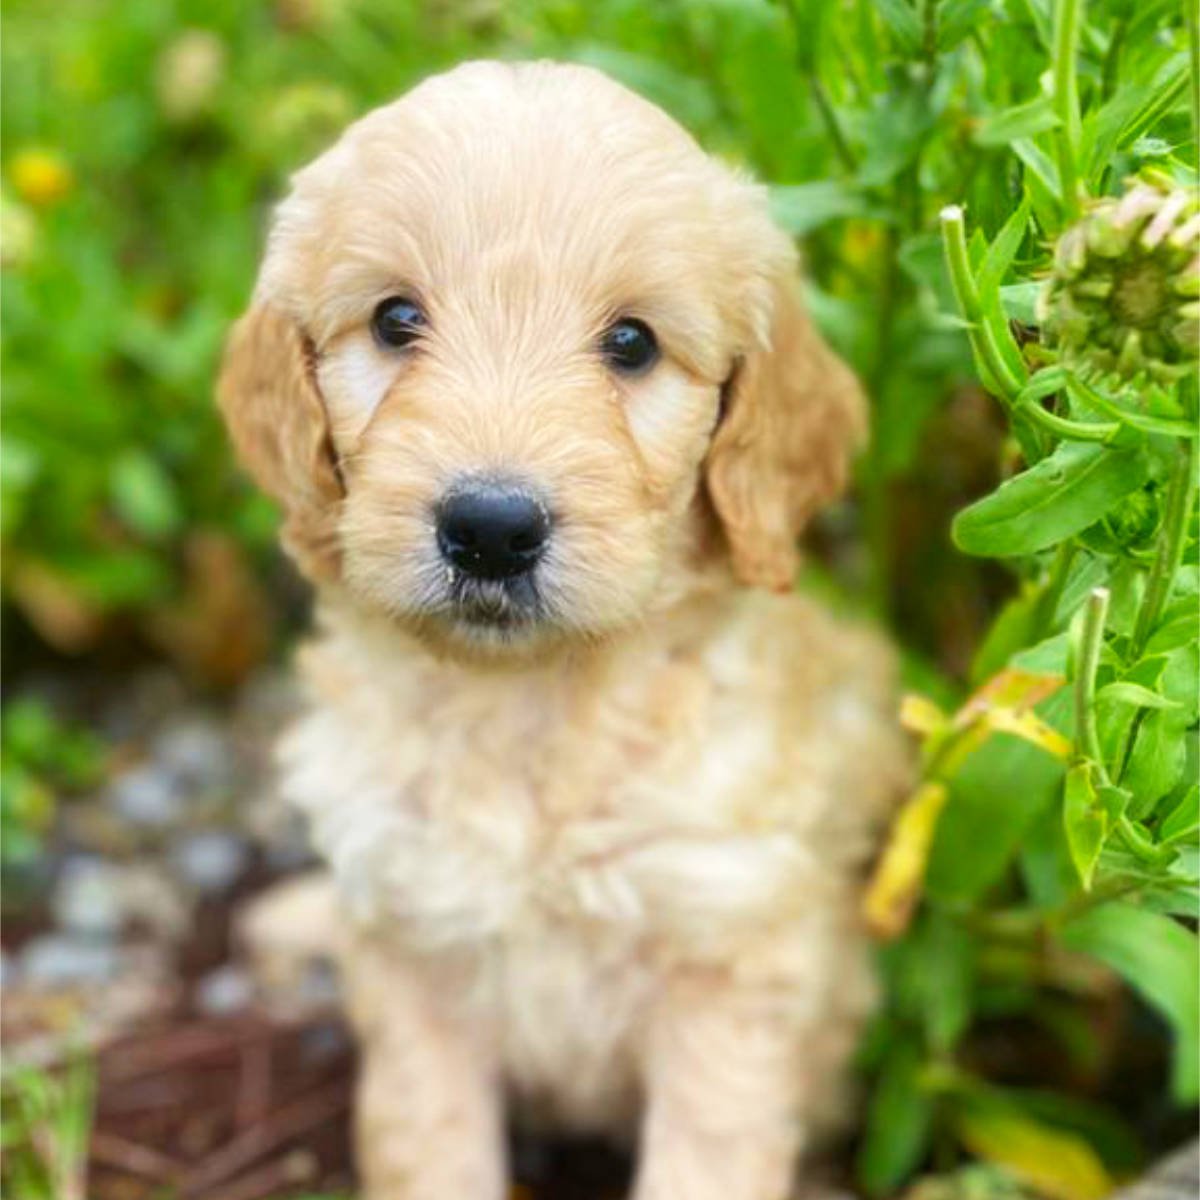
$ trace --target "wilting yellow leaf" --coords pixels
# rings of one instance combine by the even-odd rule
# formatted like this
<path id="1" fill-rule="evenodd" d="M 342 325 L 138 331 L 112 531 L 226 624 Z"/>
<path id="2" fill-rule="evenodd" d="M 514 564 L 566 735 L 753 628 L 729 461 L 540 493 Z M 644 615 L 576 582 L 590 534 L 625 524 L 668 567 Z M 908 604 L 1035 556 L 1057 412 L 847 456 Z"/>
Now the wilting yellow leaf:
<path id="1" fill-rule="evenodd" d="M 1028 1186 L 1053 1200 L 1099 1200 L 1113 1190 L 1114 1184 L 1102 1163 L 1087 1143 L 1073 1134 L 1037 1123 L 1019 1112 L 985 1110 L 965 1113 L 958 1121 L 958 1134 L 964 1145 L 978 1157 L 1005 1167 Z"/>
<path id="2" fill-rule="evenodd" d="M 1058 758 L 1068 760 L 1073 752 L 1072 742 L 1030 710 L 1022 711 L 1005 708 L 996 708 L 984 716 L 984 724 L 994 731 L 1007 732 L 1028 741 Z"/>
<path id="3" fill-rule="evenodd" d="M 1017 736 L 1062 759 L 1070 758 L 1072 744 L 1033 712 L 1035 705 L 1056 692 L 1064 685 L 1065 680 L 1059 675 L 1041 674 L 1015 669 L 1007 669 L 992 677 L 983 687 L 976 691 L 954 715 L 951 722 L 952 733 L 946 737 L 938 757 L 938 773 L 943 777 L 952 776 L 967 758 L 997 731 Z"/>
<path id="4" fill-rule="evenodd" d="M 947 786 L 937 781 L 929 781 L 921 785 L 902 807 L 893 825 L 888 841 L 870 882 L 863 903 L 863 915 L 869 929 L 876 937 L 888 939 L 898 936 L 906 927 L 921 891 L 936 825 L 948 796 Z"/>
<path id="5" fill-rule="evenodd" d="M 900 708 L 900 722 L 904 729 L 915 734 L 927 735 L 937 732 L 946 726 L 948 718 L 937 705 L 925 697 L 915 694 L 908 694 L 903 697 Z"/>
<path id="6" fill-rule="evenodd" d="M 1025 712 L 1060 689 L 1065 683 L 1064 677 L 1054 674 L 1036 673 L 1014 668 L 1010 668 L 999 672 L 973 694 L 955 716 L 955 724 L 969 724 L 976 718 L 998 708 L 1012 709 L 1018 712 Z"/>

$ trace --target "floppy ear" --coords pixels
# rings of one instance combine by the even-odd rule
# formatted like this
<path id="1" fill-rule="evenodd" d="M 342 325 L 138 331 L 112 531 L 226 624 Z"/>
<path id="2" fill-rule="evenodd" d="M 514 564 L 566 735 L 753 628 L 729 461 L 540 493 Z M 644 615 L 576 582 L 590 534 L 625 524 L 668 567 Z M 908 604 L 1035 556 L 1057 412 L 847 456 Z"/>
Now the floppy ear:
<path id="1" fill-rule="evenodd" d="M 791 587 L 798 564 L 797 537 L 810 516 L 844 489 L 852 453 L 866 433 L 865 400 L 855 376 L 821 339 L 801 304 L 795 280 L 789 276 L 775 284 L 769 346 L 756 349 L 737 365 L 723 395 L 724 417 L 715 434 L 706 463 L 707 489 L 729 544 L 735 574 L 744 583 L 783 591 Z"/>
<path id="2" fill-rule="evenodd" d="M 284 511 L 282 543 L 306 574 L 318 581 L 336 579 L 340 564 L 336 524 L 344 487 L 333 450 L 324 403 L 316 385 L 313 347 L 295 323 L 268 305 L 256 305 L 232 328 L 217 386 L 218 402 L 241 460 L 264 491 L 281 503 Z"/>

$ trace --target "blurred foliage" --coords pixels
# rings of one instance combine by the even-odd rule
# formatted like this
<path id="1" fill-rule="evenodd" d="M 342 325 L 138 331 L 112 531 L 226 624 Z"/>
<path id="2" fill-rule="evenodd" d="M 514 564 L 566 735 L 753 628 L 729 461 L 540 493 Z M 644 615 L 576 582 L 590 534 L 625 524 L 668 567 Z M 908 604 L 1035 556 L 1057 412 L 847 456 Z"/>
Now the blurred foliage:
<path id="1" fill-rule="evenodd" d="M 273 535 L 271 510 L 235 478 L 209 396 L 222 334 L 249 292 L 266 216 L 286 177 L 354 116 L 441 67 L 471 56 L 570 58 L 599 66 L 667 108 L 709 147 L 769 180 L 777 219 L 805 242 L 812 311 L 871 391 L 875 437 L 859 471 L 859 505 L 828 533 L 839 575 L 864 588 L 909 653 L 915 697 L 904 716 L 923 741 L 923 781 L 902 813 L 867 904 L 880 935 L 889 1003 L 863 1048 L 871 1098 L 857 1168 L 868 1193 L 893 1193 L 925 1167 L 973 1157 L 990 1163 L 938 1181 L 954 1195 L 1017 1195 L 1023 1187 L 1060 1200 L 1089 1200 L 1138 1167 L 1139 1145 L 1099 1096 L 1112 1066 L 1111 1012 L 1122 975 L 1160 1018 L 1174 1047 L 1173 1102 L 1196 1101 L 1197 939 L 1175 916 L 1195 917 L 1197 864 L 1195 400 L 1187 255 L 1152 253 L 1176 308 L 1145 319 L 1107 302 L 1135 248 L 1112 227 L 1131 178 L 1162 195 L 1195 189 L 1196 32 L 1175 0 L 752 0 L 439 2 L 347 0 L 125 4 L 12 0 L 3 48 L 4 411 L 2 525 L 6 604 L 58 652 L 85 653 L 130 630 L 172 656 L 208 663 L 213 647 L 197 630 L 247 628 L 253 587 L 205 588 L 205 581 L 264 578 Z M 1014 1028 L 1046 1052 L 1033 1063 L 989 1051 L 991 1040 Z M 206 677 L 232 678 L 263 646 L 255 638 Z M 1012 476 L 958 518 L 950 544 L 947 515 Z M 1133 345 L 1121 320 L 1141 322 Z"/>
<path id="2" fill-rule="evenodd" d="M 87 728 L 62 722 L 45 702 L 24 696 L 5 704 L 0 714 L 0 868 L 3 872 L 5 901 L 20 894 L 20 884 L 26 870 L 36 865 L 43 848 L 43 839 L 52 822 L 58 797 L 93 786 L 100 777 L 103 759 L 101 742 Z"/>
<path id="3" fill-rule="evenodd" d="M 54 1074 L 29 1067 L 5 1069 L 0 1085 L 3 1115 L 0 1119 L 0 1179 L 7 1195 L 25 1200 L 87 1200 L 86 1171 L 86 1150 L 91 1126 L 94 1086 L 92 1071 L 84 1059 L 78 1057 L 62 1071 Z"/>

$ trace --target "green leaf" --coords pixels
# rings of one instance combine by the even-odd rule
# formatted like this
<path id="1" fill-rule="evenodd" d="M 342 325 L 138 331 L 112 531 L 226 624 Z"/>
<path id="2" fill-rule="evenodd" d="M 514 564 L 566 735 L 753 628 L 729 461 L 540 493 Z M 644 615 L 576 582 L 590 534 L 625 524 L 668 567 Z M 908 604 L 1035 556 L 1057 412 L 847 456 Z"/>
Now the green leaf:
<path id="1" fill-rule="evenodd" d="M 172 577 L 169 568 L 162 555 L 139 547 L 108 548 L 102 553 L 68 558 L 53 564 L 75 592 L 87 602 L 105 609 L 115 609 L 136 605 L 149 606 L 166 598 L 171 592 Z"/>
<path id="2" fill-rule="evenodd" d="M 1027 138 L 1017 138 L 1011 144 L 1011 149 L 1027 168 L 1030 174 L 1050 196 L 1061 202 L 1061 186 L 1057 168 L 1052 159 L 1031 140 Z"/>
<path id="3" fill-rule="evenodd" d="M 1144 84 L 1118 88 L 1110 100 L 1085 122 L 1083 132 L 1083 149 L 1089 179 L 1094 180 L 1110 167 L 1118 149 L 1130 145 L 1167 112 L 1185 100 L 1188 74 L 1188 60 L 1186 52 L 1180 52 L 1164 63 L 1152 81 Z"/>
<path id="4" fill-rule="evenodd" d="M 1134 812 L 1140 815 L 1150 812 L 1157 801 L 1175 787 L 1184 769 L 1186 747 L 1174 714 L 1169 709 L 1149 712 L 1140 722 L 1131 752 L 1120 783 L 1135 796 Z"/>
<path id="5" fill-rule="evenodd" d="M 1166 612 L 1162 621 L 1151 635 L 1146 644 L 1147 653 L 1164 653 L 1194 641 L 1200 636 L 1200 627 L 1193 603 L 1188 606 L 1189 611 L 1177 613 Z"/>
<path id="6" fill-rule="evenodd" d="M 923 1007 L 924 1026 L 931 1048 L 937 1053 L 947 1054 L 952 1051 L 968 1027 L 971 1015 L 973 975 L 973 941 L 962 924 L 943 914 L 931 912 L 922 927 L 923 943 L 923 981 L 926 1001 Z"/>
<path id="7" fill-rule="evenodd" d="M 967 38 L 989 11 L 991 6 L 989 0 L 942 0 L 937 12 L 937 47 L 939 51 L 945 53 Z"/>
<path id="8" fill-rule="evenodd" d="M 1165 656 L 1167 661 L 1161 680 L 1161 689 L 1164 695 L 1178 703 L 1179 711 L 1175 718 L 1178 727 L 1193 723 L 1200 714 L 1200 643 L 1193 641 L 1176 647 Z"/>
<path id="9" fill-rule="evenodd" d="M 131 449 L 120 456 L 111 466 L 110 483 L 112 502 L 117 512 L 132 529 L 150 539 L 161 539 L 176 531 L 181 524 L 182 515 L 172 481 L 156 460 L 140 450 Z"/>
<path id="10" fill-rule="evenodd" d="M 888 97 L 881 97 L 879 103 L 867 114 L 863 123 L 864 159 L 858 173 L 859 182 L 865 187 L 881 187 L 889 182 L 914 160 L 924 139 L 936 121 L 936 113 L 931 109 L 928 98 L 914 88 Z"/>
<path id="11" fill-rule="evenodd" d="M 974 134 L 974 142 L 984 146 L 1004 146 L 1019 138 L 1027 138 L 1055 127 L 1060 123 L 1051 98 L 1047 96 L 1041 96 L 1031 101 L 1000 112 L 981 121 Z"/>
<path id="12" fill-rule="evenodd" d="M 1108 560 L 1086 553 L 1076 553 L 1071 568 L 1055 609 L 1054 619 L 1056 623 L 1068 622 L 1095 588 L 1107 585 L 1111 572 Z"/>
<path id="13" fill-rule="evenodd" d="M 887 946 L 880 957 L 891 999 L 890 1012 L 902 1024 L 923 1030 L 926 1045 L 934 1055 L 950 1054 L 969 1025 L 973 1005 L 975 941 L 961 921 L 932 906 L 921 911 L 904 938 Z"/>
<path id="14" fill-rule="evenodd" d="M 1013 655 L 1013 667 L 1020 667 L 1022 671 L 1031 671 L 1035 674 L 1067 674 L 1070 656 L 1070 635 L 1065 631 L 1037 643 L 1036 645 Z"/>
<path id="15" fill-rule="evenodd" d="M 870 210 L 867 201 L 857 189 L 835 180 L 818 180 L 807 183 L 772 187 L 769 192 L 772 215 L 783 228 L 796 235 L 804 235 L 834 219 L 865 214 Z"/>
<path id="16" fill-rule="evenodd" d="M 999 286 L 1023 241 L 1029 221 L 1031 203 L 1027 194 L 992 241 L 976 280 L 978 289 L 985 302 Z"/>
<path id="17" fill-rule="evenodd" d="M 1172 1090 L 1177 1103 L 1193 1103 L 1200 1094 L 1200 946 L 1195 935 L 1172 918 L 1124 903 L 1111 903 L 1093 909 L 1071 920 L 1062 930 L 1062 940 L 1069 949 L 1101 960 L 1124 978 L 1171 1026 L 1175 1039 L 1172 1067 Z"/>
<path id="18" fill-rule="evenodd" d="M 1073 862 L 1085 890 L 1090 890 L 1094 873 L 1108 830 L 1107 815 L 1099 803 L 1095 788 L 1091 763 L 1079 763 L 1068 771 L 1065 787 L 1063 816 L 1065 833 Z"/>
<path id="19" fill-rule="evenodd" d="M 876 0 L 875 7 L 897 45 L 897 49 L 905 55 L 910 55 L 920 47 L 922 39 L 921 24 L 916 11 L 906 0 Z"/>
<path id="20" fill-rule="evenodd" d="M 857 1175 L 868 1196 L 881 1196 L 895 1191 L 916 1168 L 926 1152 L 933 1112 L 932 1098 L 920 1085 L 921 1060 L 918 1048 L 910 1041 L 902 1041 L 893 1047 L 885 1060 L 868 1108 L 864 1138 L 856 1163 Z"/>
<path id="21" fill-rule="evenodd" d="M 1037 326 L 1038 320 L 1036 308 L 1039 295 L 1043 287 L 1042 283 L 1036 281 L 1007 285 L 1000 288 L 1000 298 L 1004 311 L 1008 318 L 1029 326 Z"/>
<path id="22" fill-rule="evenodd" d="M 997 557 L 1031 554 L 1070 537 L 1097 521 L 1120 499 L 1143 484 L 1149 475 L 1149 459 L 1140 447 L 1119 450 L 1092 443 L 1064 443 L 1049 457 L 1002 485 L 996 492 L 957 514 L 951 530 L 957 547 L 970 554 Z"/>
<path id="23" fill-rule="evenodd" d="M 1193 784 L 1185 793 L 1180 801 L 1163 820 L 1159 830 L 1159 841 L 1165 843 L 1180 841 L 1191 836 L 1200 828 L 1200 786 Z"/>
<path id="24" fill-rule="evenodd" d="M 1173 709 L 1181 708 L 1182 705 L 1139 684 L 1125 681 L 1117 681 L 1106 685 L 1097 692 L 1096 700 L 1133 705 L 1140 708 Z"/>
<path id="25" fill-rule="evenodd" d="M 1016 653 L 1029 644 L 1036 631 L 1036 620 L 1041 590 L 1029 588 L 1010 599 L 994 620 L 972 662 L 970 670 L 970 681 L 973 686 L 978 686 L 1002 669 Z M 1053 666 L 1052 670 L 1062 670 Z"/>
<path id="26" fill-rule="evenodd" d="M 1025 740 L 999 732 L 970 755 L 951 782 L 951 797 L 939 820 L 926 877 L 926 892 L 938 901 L 956 905 L 975 901 L 1001 878 L 1034 821 L 1057 799 L 1064 771 L 1062 762 Z M 1069 735 L 1072 697 L 1065 687 L 1037 706 L 1038 715 L 1061 732 Z"/>

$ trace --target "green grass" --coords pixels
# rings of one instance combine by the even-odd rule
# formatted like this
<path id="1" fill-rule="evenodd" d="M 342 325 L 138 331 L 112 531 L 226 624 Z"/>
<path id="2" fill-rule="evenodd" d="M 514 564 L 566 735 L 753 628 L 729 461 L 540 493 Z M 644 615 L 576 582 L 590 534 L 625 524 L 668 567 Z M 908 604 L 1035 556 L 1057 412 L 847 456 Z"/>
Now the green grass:
<path id="1" fill-rule="evenodd" d="M 85 1158 L 92 1117 L 94 1081 L 90 1064 L 77 1058 L 60 1073 L 50 1074 L 31 1067 L 7 1068 L 0 1082 L 3 1115 L 0 1119 L 0 1174 L 6 1195 L 23 1200 L 87 1200 Z"/>

